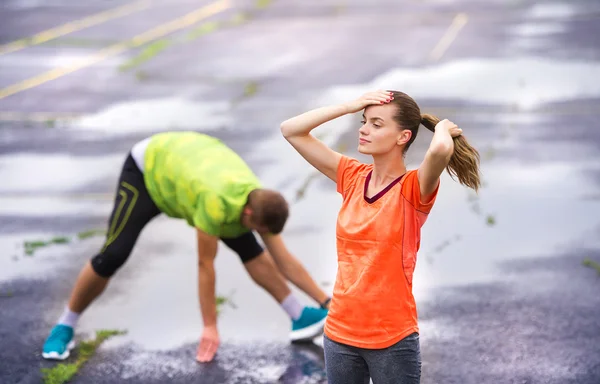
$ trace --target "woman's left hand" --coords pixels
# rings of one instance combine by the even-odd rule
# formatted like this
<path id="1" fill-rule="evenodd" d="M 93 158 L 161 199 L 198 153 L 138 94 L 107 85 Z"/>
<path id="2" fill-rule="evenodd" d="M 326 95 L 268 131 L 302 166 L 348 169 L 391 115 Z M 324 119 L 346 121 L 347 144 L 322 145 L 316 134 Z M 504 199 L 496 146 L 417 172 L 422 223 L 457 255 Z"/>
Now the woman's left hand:
<path id="1" fill-rule="evenodd" d="M 447 130 L 451 136 L 452 137 L 454 138 L 460 136 L 462 133 L 462 129 L 459 128 L 456 124 L 451 121 L 447 119 L 445 119 L 441 121 L 436 125 L 435 130 L 442 129 Z"/>

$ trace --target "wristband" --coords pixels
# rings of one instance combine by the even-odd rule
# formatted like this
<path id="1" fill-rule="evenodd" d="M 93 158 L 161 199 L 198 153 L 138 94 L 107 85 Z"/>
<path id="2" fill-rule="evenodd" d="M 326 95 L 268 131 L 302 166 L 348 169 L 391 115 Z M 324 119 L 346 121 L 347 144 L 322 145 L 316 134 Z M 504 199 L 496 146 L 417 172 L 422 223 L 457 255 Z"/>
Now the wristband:
<path id="1" fill-rule="evenodd" d="M 321 305 L 320 303 L 320 307 L 323 309 L 327 309 L 327 305 L 331 300 L 331 299 L 329 296 Z"/>

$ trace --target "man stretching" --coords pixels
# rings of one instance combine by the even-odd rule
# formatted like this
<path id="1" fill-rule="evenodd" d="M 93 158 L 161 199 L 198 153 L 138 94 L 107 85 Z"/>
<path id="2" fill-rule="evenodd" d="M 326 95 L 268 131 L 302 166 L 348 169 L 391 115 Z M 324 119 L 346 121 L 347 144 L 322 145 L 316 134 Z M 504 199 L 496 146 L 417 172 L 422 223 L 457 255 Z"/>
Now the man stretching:
<path id="1" fill-rule="evenodd" d="M 140 233 L 147 223 L 161 213 L 173 218 L 183 219 L 196 229 L 198 256 L 198 292 L 204 327 L 197 351 L 197 360 L 201 362 L 212 361 L 219 345 L 216 302 L 214 261 L 219 240 L 237 253 L 252 279 L 272 296 L 290 316 L 292 325 L 290 340 L 296 341 L 314 338 L 322 332 L 328 309 L 329 298 L 317 285 L 300 262 L 288 251 L 280 235 L 289 215 L 288 203 L 279 192 L 262 188 L 259 180 L 248 166 L 237 154 L 218 139 L 195 132 L 167 132 L 154 135 L 134 145 L 122 168 L 114 205 L 109 221 L 106 240 L 99 253 L 86 263 L 79 275 L 67 306 L 43 346 L 43 358 L 65 360 L 74 346 L 73 338 L 76 322 L 82 313 L 104 290 L 110 279 L 129 257 Z M 289 289 L 286 280 L 295 285 L 319 303 L 320 307 L 303 307 Z M 260 234 L 267 250 L 262 249 L 253 232 Z"/>

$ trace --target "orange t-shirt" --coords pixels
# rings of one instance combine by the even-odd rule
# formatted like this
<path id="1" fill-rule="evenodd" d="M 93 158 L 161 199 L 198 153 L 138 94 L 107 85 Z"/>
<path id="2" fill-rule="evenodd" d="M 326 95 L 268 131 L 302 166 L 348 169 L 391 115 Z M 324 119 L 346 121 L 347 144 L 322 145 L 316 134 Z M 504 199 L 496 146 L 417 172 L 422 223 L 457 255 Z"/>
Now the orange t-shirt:
<path id="1" fill-rule="evenodd" d="M 412 279 L 420 242 L 420 229 L 425 222 L 437 195 L 439 184 L 429 201 L 421 201 L 417 170 L 409 171 L 375 196 L 368 200 L 366 193 L 373 166 L 342 155 L 337 172 L 337 190 L 344 199 L 338 217 L 336 230 L 338 261 L 337 275 L 329 312 L 325 327 L 325 333 L 328 338 L 341 343 L 362 348 L 377 349 L 389 347 L 414 332 L 418 332 L 416 303 L 412 294 Z"/>

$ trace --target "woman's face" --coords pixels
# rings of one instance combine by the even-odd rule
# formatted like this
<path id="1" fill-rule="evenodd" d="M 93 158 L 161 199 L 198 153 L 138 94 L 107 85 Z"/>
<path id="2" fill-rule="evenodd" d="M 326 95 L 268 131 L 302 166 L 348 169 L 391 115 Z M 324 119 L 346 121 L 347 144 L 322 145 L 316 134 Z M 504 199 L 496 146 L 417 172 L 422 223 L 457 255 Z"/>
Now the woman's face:
<path id="1" fill-rule="evenodd" d="M 372 155 L 381 155 L 397 149 L 405 144 L 410 139 L 411 135 L 410 130 L 402 130 L 393 118 L 397 107 L 394 103 L 380 105 L 373 105 L 364 109 L 362 125 L 359 131 L 359 141 L 358 150 L 360 153 Z"/>

